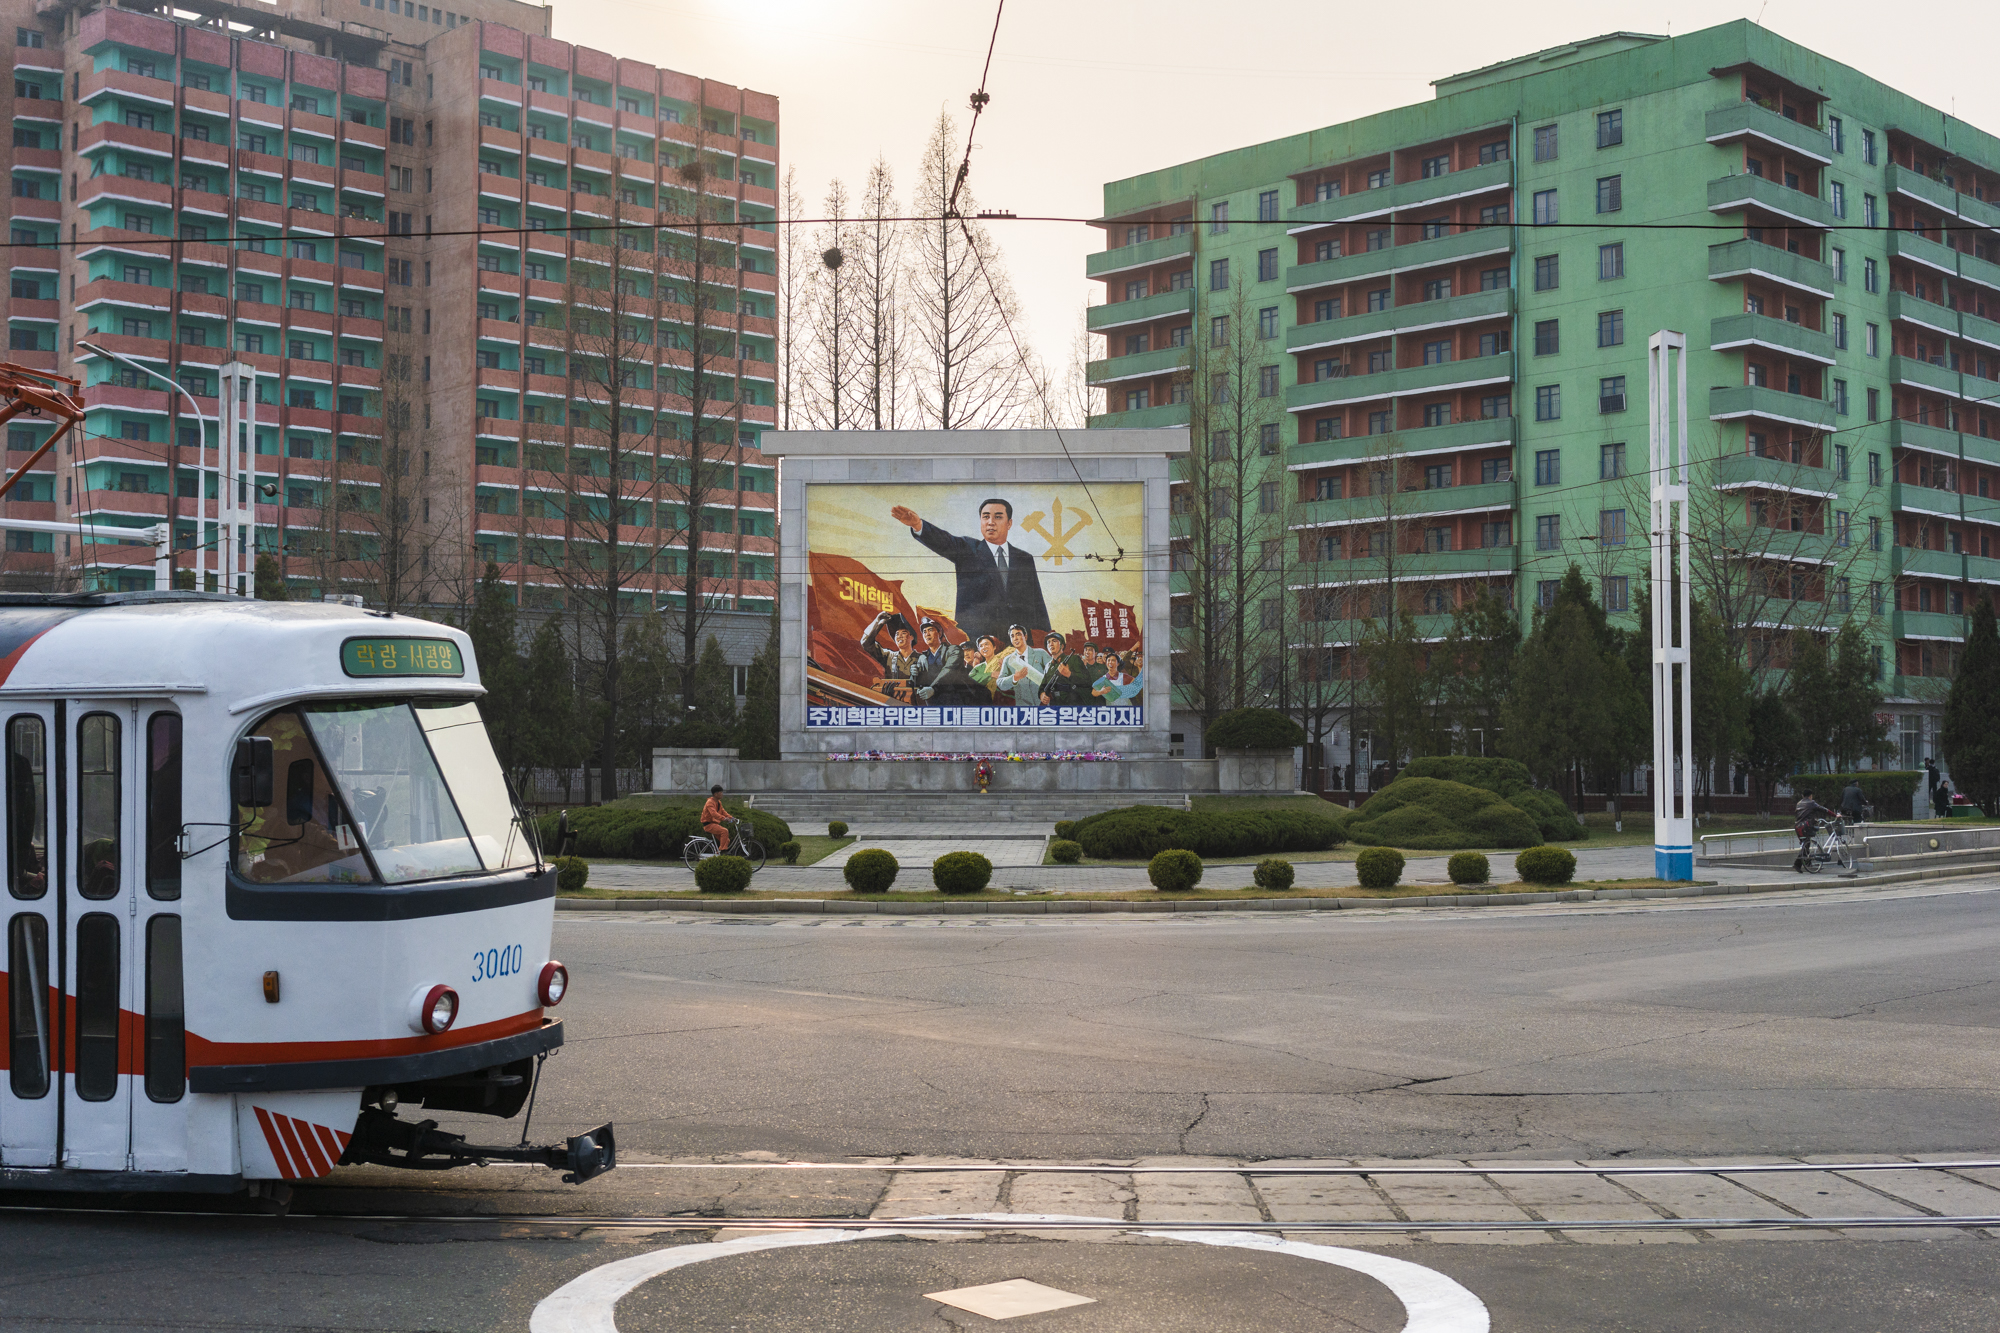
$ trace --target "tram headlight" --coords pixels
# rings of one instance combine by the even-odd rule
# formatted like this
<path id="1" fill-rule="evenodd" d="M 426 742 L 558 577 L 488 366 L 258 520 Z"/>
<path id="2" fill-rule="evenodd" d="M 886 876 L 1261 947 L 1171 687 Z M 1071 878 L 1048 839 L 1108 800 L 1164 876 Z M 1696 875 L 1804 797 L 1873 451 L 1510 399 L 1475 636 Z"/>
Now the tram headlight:
<path id="1" fill-rule="evenodd" d="M 413 994 L 409 1012 L 410 1026 L 417 1032 L 434 1035 L 442 1033 L 451 1028 L 459 1013 L 459 997 L 454 990 L 442 983 L 419 987 Z"/>
<path id="2" fill-rule="evenodd" d="M 552 1007 L 560 1003 L 566 993 L 569 977 L 566 966 L 560 962 L 552 960 L 546 963 L 539 974 L 537 990 L 541 1004 L 545 1007 Z"/>

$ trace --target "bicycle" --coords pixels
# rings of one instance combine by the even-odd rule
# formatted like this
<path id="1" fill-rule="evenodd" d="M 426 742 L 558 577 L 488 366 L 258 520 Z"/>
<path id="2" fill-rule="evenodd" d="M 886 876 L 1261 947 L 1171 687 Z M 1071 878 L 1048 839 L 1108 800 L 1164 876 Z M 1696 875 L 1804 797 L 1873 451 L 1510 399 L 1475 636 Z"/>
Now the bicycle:
<path id="1" fill-rule="evenodd" d="M 761 843 L 743 833 L 743 819 L 733 818 L 727 821 L 731 829 L 730 846 L 726 853 L 720 849 L 715 839 L 703 833 L 689 837 L 683 845 L 683 861 L 692 872 L 700 861 L 716 855 L 740 856 L 750 862 L 753 873 L 764 868 L 767 854 Z"/>
<path id="2" fill-rule="evenodd" d="M 1820 835 L 1810 840 L 1804 858 L 1806 871 L 1817 874 L 1825 865 L 1832 864 L 1842 873 L 1851 872 L 1855 866 L 1852 845 L 1847 840 L 1844 819 L 1819 822 L 1815 831 Z"/>

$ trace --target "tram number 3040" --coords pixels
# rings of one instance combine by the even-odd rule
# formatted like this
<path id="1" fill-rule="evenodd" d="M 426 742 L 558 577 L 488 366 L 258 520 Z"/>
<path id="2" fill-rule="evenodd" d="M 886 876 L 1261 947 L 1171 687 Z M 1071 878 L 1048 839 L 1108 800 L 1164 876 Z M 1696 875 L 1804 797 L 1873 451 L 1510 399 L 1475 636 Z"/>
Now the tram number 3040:
<path id="1" fill-rule="evenodd" d="M 505 976 L 518 975 L 523 969 L 523 946 L 517 945 L 473 953 L 474 967 L 471 979 L 473 983 Z"/>

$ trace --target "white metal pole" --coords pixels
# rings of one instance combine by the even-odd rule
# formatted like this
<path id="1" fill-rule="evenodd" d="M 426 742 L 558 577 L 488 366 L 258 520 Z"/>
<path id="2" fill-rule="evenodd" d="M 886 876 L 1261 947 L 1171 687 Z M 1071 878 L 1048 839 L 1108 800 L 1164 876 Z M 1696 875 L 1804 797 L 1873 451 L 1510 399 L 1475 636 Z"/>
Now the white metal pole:
<path id="1" fill-rule="evenodd" d="M 196 450 L 197 534 L 200 530 L 205 488 L 205 421 L 193 396 L 183 385 L 138 361 L 83 340 L 79 345 L 93 354 L 99 355 L 160 381 L 179 393 L 186 402 L 202 439 Z M 172 589 L 172 536 L 174 512 L 178 497 L 168 495 L 165 548 L 156 539 L 155 566 L 155 588 Z M 194 556 L 198 585 L 201 562 L 200 544 L 198 539 Z"/>
<path id="2" fill-rule="evenodd" d="M 1650 542 L 1653 687 L 1653 768 L 1656 877 L 1670 882 L 1693 880 L 1690 537 L 1688 401 L 1686 339 L 1683 334 L 1663 329 L 1648 340 L 1649 466 L 1652 476 Z"/>
<path id="3" fill-rule="evenodd" d="M 256 421 L 256 369 L 247 363 L 232 360 L 221 368 L 223 419 L 218 498 L 218 588 L 250 597 L 255 593 L 246 570 L 254 570 L 254 456 Z M 240 451 L 248 448 L 252 462 L 246 478 Z M 247 549 L 239 554 L 239 540 Z"/>

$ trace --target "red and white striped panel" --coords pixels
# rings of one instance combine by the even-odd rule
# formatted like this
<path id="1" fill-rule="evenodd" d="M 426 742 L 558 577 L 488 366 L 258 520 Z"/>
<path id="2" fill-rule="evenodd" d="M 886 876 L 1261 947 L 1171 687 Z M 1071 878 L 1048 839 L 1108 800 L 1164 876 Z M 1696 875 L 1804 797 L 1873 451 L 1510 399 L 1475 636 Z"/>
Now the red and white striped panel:
<path id="1" fill-rule="evenodd" d="M 312 1179 L 326 1176 L 340 1157 L 352 1135 L 303 1120 L 254 1107 L 255 1113 L 267 1143 L 284 1179 Z"/>
<path id="2" fill-rule="evenodd" d="M 248 1179 L 312 1180 L 327 1177 L 349 1143 L 359 1108 L 360 1089 L 341 1092 L 305 1092 L 240 1095 L 237 1100 L 237 1135 L 243 1176 Z"/>

